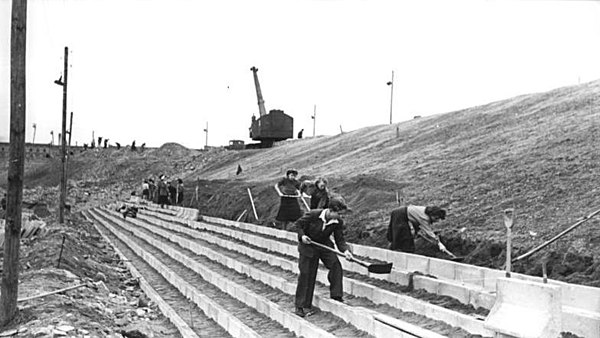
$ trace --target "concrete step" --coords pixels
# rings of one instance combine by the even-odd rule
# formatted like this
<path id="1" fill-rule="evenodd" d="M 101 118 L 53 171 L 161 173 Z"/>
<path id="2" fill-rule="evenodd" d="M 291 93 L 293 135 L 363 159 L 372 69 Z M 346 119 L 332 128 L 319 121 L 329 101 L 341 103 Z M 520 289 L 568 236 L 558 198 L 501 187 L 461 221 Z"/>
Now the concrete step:
<path id="1" fill-rule="evenodd" d="M 247 305 L 268 316 L 290 330 L 300 336 L 313 337 L 333 337 L 331 334 L 311 323 L 297 316 L 288 309 L 284 309 L 279 305 L 235 282 L 217 272 L 218 269 L 212 269 L 200 263 L 198 259 L 188 256 L 180 251 L 165 243 L 164 239 L 155 239 L 132 226 L 133 219 L 124 220 L 116 214 L 112 215 L 106 211 L 99 211 L 98 215 L 108 220 L 118 223 L 133 233 L 135 237 L 141 239 L 146 242 L 159 249 L 174 260 L 179 262 L 200 275 L 204 279 L 215 285 L 223 291 L 242 301 Z M 166 236 L 171 238 L 171 234 L 167 233 Z M 130 240 L 133 238 L 128 236 Z"/>
<path id="2" fill-rule="evenodd" d="M 397 252 L 386 249 L 350 244 L 354 254 L 376 260 L 394 263 L 394 269 L 390 275 L 373 275 L 368 277 L 382 279 L 396 284 L 405 285 L 412 281 L 414 289 L 423 289 L 436 294 L 450 296 L 466 304 L 470 304 L 476 307 L 491 309 L 496 301 L 496 286 L 497 280 L 505 275 L 503 271 L 405 253 Z M 570 332 L 583 337 L 600 337 L 600 289 L 596 288 L 549 280 L 549 284 L 560 286 L 561 294 L 563 332 Z M 212 225 L 251 232 L 255 234 L 287 241 L 298 241 L 295 233 L 253 224 L 232 221 L 205 216 L 199 216 L 202 220 Z M 538 277 L 513 273 L 512 278 L 541 284 L 542 279 Z M 164 220 L 177 220 L 177 218 L 171 218 L 152 207 L 147 210 L 158 212 L 155 217 L 160 217 Z M 344 266 L 344 268 L 368 275 L 366 268 Z M 281 244 L 271 244 L 271 248 L 280 248 Z"/>
<path id="3" fill-rule="evenodd" d="M 346 292 L 357 297 L 363 297 L 377 304 L 386 304 L 406 312 L 413 312 L 427 317 L 437 321 L 441 321 L 451 326 L 458 327 L 472 334 L 487 336 L 492 336 L 492 332 L 483 328 L 483 321 L 479 318 L 460 313 L 394 292 L 379 288 L 364 282 L 345 277 L 344 284 Z M 270 265 L 297 274 L 297 263 L 290 258 L 282 257 L 251 248 L 234 242 L 230 239 L 219 238 L 198 228 L 192 229 L 178 222 L 169 222 L 156 218 L 149 217 L 144 213 L 138 215 L 138 221 L 132 221 L 143 227 L 149 227 L 167 237 L 185 247 L 189 248 L 195 252 L 201 252 L 206 251 L 206 244 L 196 244 L 189 240 L 179 238 L 173 234 L 185 234 L 193 239 L 199 239 L 236 251 L 260 261 L 268 262 Z M 327 270 L 320 269 L 316 279 L 323 284 L 328 284 L 327 277 Z M 287 288 L 279 286 L 282 282 L 277 282 L 276 286 L 292 294 L 295 290 L 295 279 L 290 283 L 285 284 Z M 255 271 L 252 267 L 244 266 L 243 271 L 253 276 L 259 272 L 249 273 L 247 271 Z M 233 261 L 234 266 L 240 266 L 241 262 Z M 159 227 L 165 230 L 155 230 Z"/>

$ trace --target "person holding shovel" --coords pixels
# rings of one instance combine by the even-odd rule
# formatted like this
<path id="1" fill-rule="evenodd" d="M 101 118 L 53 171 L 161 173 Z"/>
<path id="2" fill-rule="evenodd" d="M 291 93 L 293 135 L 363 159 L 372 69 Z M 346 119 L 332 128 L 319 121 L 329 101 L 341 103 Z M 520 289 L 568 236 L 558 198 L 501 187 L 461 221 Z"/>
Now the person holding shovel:
<path id="1" fill-rule="evenodd" d="M 352 260 L 353 256 L 344 238 L 342 214 L 350 211 L 341 196 L 335 196 L 330 199 L 328 208 L 311 210 L 295 222 L 298 229 L 298 242 L 299 260 L 298 264 L 300 272 L 295 295 L 295 314 L 302 317 L 313 314 L 312 301 L 319 262 L 320 259 L 329 271 L 328 278 L 330 285 L 330 298 L 343 303 L 343 270 L 335 252 L 317 246 L 319 244 L 333 249 L 333 244 L 330 238 L 332 233 L 339 250 L 345 254 L 346 260 Z"/>
<path id="2" fill-rule="evenodd" d="M 436 206 L 419 206 L 409 205 L 398 208 L 392 211 L 387 233 L 387 240 L 391 242 L 390 249 L 414 254 L 415 250 L 414 236 L 419 234 L 427 241 L 437 244 L 439 249 L 444 252 L 448 252 L 438 236 L 432 231 L 432 224 L 446 218 L 446 210 L 440 208 Z"/>
<path id="3" fill-rule="evenodd" d="M 280 197 L 281 197 L 279 210 L 275 220 L 282 222 L 282 229 L 286 231 L 287 224 L 295 221 L 302 216 L 300 206 L 297 198 L 301 196 L 299 192 L 301 183 L 296 178 L 298 174 L 298 171 L 294 169 L 289 169 L 286 173 L 286 177 L 280 180 L 274 187 Z"/>

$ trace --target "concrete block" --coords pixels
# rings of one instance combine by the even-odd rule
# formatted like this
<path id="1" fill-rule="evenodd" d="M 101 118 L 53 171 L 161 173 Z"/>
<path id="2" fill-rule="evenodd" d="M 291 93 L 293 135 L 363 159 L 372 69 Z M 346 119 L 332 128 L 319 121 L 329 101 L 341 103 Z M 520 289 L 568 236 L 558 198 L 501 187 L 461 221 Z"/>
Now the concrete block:
<path id="1" fill-rule="evenodd" d="M 497 282 L 497 295 L 496 302 L 485 321 L 484 327 L 501 335 L 523 338 L 539 338 L 558 337 L 562 329 L 561 318 L 561 300 L 560 287 L 551 285 L 507 278 L 500 278 Z"/>
<path id="2" fill-rule="evenodd" d="M 367 284 L 360 282 L 356 282 L 352 283 L 352 295 L 366 298 L 371 299 L 373 298 L 373 287 Z"/>
<path id="3" fill-rule="evenodd" d="M 246 336 L 245 333 L 244 327 L 243 327 L 241 322 L 237 320 L 230 320 L 225 324 L 227 325 L 225 328 L 229 334 L 233 337 L 242 337 Z"/>
<path id="4" fill-rule="evenodd" d="M 482 287 L 484 286 L 485 275 L 483 270 L 478 267 L 472 266 L 470 265 L 454 263 L 455 277 L 454 279 L 457 281 L 463 282 L 466 284 L 476 285 Z"/>
<path id="5" fill-rule="evenodd" d="M 408 286 L 412 281 L 412 279 L 413 273 L 405 271 L 398 271 L 394 269 L 389 275 L 388 280 L 388 281 L 405 286 Z"/>
<path id="6" fill-rule="evenodd" d="M 562 306 L 562 325 L 563 323 L 562 332 L 570 332 L 580 337 L 600 337 L 600 314 L 597 312 L 592 312 L 566 306 Z"/>
<path id="7" fill-rule="evenodd" d="M 418 275 L 414 275 L 413 278 L 413 283 L 414 289 L 422 289 L 427 291 L 431 293 L 437 294 L 440 282 L 432 278 Z"/>
<path id="8" fill-rule="evenodd" d="M 482 288 L 483 289 L 471 289 L 469 297 L 469 304 L 473 305 L 476 308 L 480 307 L 488 310 L 492 308 L 496 300 L 496 295 L 486 291 Z"/>
<path id="9" fill-rule="evenodd" d="M 430 261 L 428 274 L 429 274 L 441 279 L 454 280 L 455 278 L 455 265 L 448 261 L 441 260 L 437 259 L 431 259 Z"/>
<path id="10" fill-rule="evenodd" d="M 464 304 L 469 304 L 470 298 L 470 290 L 466 286 L 447 281 L 439 283 L 437 290 L 439 295 L 449 296 L 459 301 Z"/>
<path id="11" fill-rule="evenodd" d="M 416 255 L 411 255 L 406 257 L 406 264 L 407 262 L 406 270 L 410 272 L 416 272 L 414 271 L 420 272 L 424 274 L 428 274 L 429 272 L 429 264 L 430 260 L 428 257 Z"/>
<path id="12" fill-rule="evenodd" d="M 392 262 L 395 269 L 398 270 L 407 270 L 407 261 L 408 255 L 404 253 L 388 250 L 387 250 L 385 258 L 385 261 L 390 262 Z"/>

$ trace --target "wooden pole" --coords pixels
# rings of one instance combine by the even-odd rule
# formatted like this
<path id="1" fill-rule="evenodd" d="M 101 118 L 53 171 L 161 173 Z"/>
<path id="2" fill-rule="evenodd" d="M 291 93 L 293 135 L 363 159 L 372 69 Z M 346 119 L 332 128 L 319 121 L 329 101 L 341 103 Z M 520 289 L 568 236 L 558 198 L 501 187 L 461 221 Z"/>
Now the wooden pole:
<path id="1" fill-rule="evenodd" d="M 514 209 L 510 208 L 505 210 L 503 214 L 504 219 L 504 223 L 507 230 L 507 238 L 506 261 L 506 277 L 511 277 L 511 262 L 512 240 L 512 229 L 514 217 Z"/>
<path id="2" fill-rule="evenodd" d="M 512 262 L 515 262 L 528 257 L 552 243 L 573 230 L 582 224 L 596 215 L 600 213 L 600 209 L 599 209 L 584 217 L 574 224 L 551 239 L 547 241 L 526 253 L 522 255 L 515 258 Z"/>
<path id="3" fill-rule="evenodd" d="M 255 218 L 257 221 L 259 220 L 257 214 L 257 213 L 253 199 L 250 189 L 251 188 L 247 188 L 248 194 L 249 195 L 253 210 Z"/>
<path id="4" fill-rule="evenodd" d="M 64 212 L 66 201 L 66 174 L 67 168 L 66 155 L 66 131 L 67 109 L 67 88 L 68 66 L 68 47 L 65 47 L 64 52 L 64 79 L 62 83 L 63 89 L 62 125 L 61 146 L 61 155 L 62 167 L 60 187 L 59 214 L 59 223 L 64 224 Z"/>
<path id="5" fill-rule="evenodd" d="M 10 104 L 11 108 L 8 177 L 4 253 L 2 279 L 0 290 L 0 325 L 4 326 L 15 317 L 18 311 L 17 304 L 19 268 L 19 259 L 22 207 L 25 146 L 26 100 L 26 40 L 27 0 L 12 0 L 11 43 L 11 77 Z"/>

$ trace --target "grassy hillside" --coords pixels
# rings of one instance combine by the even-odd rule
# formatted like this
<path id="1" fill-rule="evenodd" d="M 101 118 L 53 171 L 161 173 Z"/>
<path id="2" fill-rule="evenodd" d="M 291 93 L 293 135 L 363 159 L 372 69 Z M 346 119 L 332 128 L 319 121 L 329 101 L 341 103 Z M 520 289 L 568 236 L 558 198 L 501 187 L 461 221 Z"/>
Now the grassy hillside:
<path id="1" fill-rule="evenodd" d="M 516 224 L 513 230 L 515 251 L 521 253 L 543 242 L 591 212 L 600 209 L 599 171 L 600 107 L 594 97 L 600 95 L 600 80 L 577 86 L 561 88 L 549 92 L 521 96 L 459 111 L 416 119 L 398 124 L 374 126 L 339 135 L 286 141 L 264 150 L 228 151 L 224 150 L 192 151 L 171 143 L 143 153 L 112 149 L 76 154 L 71 163 L 72 176 L 79 187 L 111 187 L 125 196 L 139 187 L 142 178 L 163 173 L 184 179 L 187 187 L 186 203 L 190 202 L 196 186 L 200 189 L 198 201 L 192 202 L 202 213 L 234 219 L 247 209 L 246 220 L 272 226 L 279 202 L 272 186 L 291 167 L 298 169 L 302 180 L 324 175 L 329 179 L 331 189 L 344 195 L 355 212 L 347 218 L 350 241 L 386 247 L 385 234 L 389 212 L 397 206 L 396 192 L 404 202 L 421 205 L 440 205 L 448 209 L 449 217 L 436 228 L 454 253 L 467 256 L 467 263 L 499 267 L 503 263 L 505 232 L 501 212 L 507 207 L 516 208 Z M 597 266 L 600 240 L 599 221 L 593 219 L 548 248 L 551 277 L 595 285 L 599 282 L 600 270 Z M 28 163 L 26 182 L 29 187 L 58 184 L 58 159 Z M 514 267 L 518 270 L 539 274 L 541 254 Z M 420 253 L 443 257 L 435 249 L 426 243 L 418 243 Z M 260 220 L 254 220 L 246 188 L 251 188 Z M 235 175 L 238 164 L 244 169 L 242 175 Z"/>

